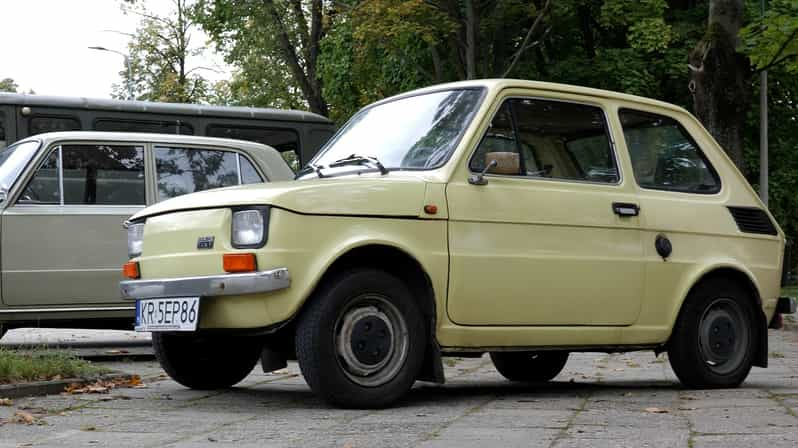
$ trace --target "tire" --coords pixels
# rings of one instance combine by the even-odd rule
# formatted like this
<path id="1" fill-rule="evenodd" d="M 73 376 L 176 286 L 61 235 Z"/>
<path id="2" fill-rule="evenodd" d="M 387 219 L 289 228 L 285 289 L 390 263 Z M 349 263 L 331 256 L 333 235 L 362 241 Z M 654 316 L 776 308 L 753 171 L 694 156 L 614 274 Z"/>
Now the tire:
<path id="1" fill-rule="evenodd" d="M 320 286 L 301 315 L 296 330 L 297 359 L 303 376 L 312 390 L 331 405 L 348 408 L 382 408 L 390 405 L 407 393 L 418 376 L 421 369 L 427 342 L 428 327 L 409 289 L 401 280 L 383 271 L 362 268 L 338 274 Z"/>
<path id="2" fill-rule="evenodd" d="M 729 388 L 739 386 L 745 379 L 750 371 L 757 337 L 755 325 L 755 310 L 752 299 L 746 289 L 735 282 L 722 278 L 714 278 L 698 284 L 687 298 L 681 310 L 668 345 L 668 355 L 672 368 L 682 384 L 690 388 Z"/>
<path id="3" fill-rule="evenodd" d="M 557 376 L 563 369 L 569 356 L 569 352 L 565 351 L 542 351 L 540 352 L 491 352 L 490 357 L 497 371 L 508 380 L 519 382 L 545 382 L 550 380 Z"/>
<path id="4" fill-rule="evenodd" d="M 152 336 L 153 346 L 156 357 L 167 374 L 178 383 L 191 389 L 208 390 L 228 388 L 243 380 L 253 369 L 259 358 L 262 344 L 259 339 L 251 337 L 239 337 L 196 335 L 182 335 L 154 332 Z"/>

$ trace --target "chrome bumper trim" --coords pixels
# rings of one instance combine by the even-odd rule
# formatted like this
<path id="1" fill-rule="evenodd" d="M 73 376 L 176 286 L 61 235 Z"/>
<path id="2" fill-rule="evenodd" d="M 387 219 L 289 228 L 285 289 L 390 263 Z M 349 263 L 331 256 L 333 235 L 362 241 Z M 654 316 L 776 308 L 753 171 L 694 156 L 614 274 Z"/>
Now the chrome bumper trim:
<path id="1" fill-rule="evenodd" d="M 236 274 L 227 274 L 208 276 L 159 279 L 149 280 L 129 280 L 120 282 L 120 290 L 122 298 L 130 300 L 151 298 L 172 297 L 197 297 L 242 295 L 267 292 L 288 288 L 290 284 L 290 276 L 287 268 L 278 268 L 273 270 Z"/>

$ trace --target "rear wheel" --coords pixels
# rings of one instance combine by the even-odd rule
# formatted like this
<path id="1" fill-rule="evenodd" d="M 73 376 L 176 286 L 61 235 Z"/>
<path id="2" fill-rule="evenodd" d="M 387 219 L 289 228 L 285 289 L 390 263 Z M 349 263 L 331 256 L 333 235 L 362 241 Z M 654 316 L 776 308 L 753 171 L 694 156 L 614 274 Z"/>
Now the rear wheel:
<path id="1" fill-rule="evenodd" d="M 403 282 L 388 273 L 372 269 L 357 269 L 337 276 L 321 286 L 298 322 L 296 338 L 297 357 L 301 371 L 312 390 L 333 405 L 358 408 L 376 408 L 388 406 L 407 392 L 415 381 L 421 368 L 427 340 L 427 329 L 422 316 L 410 292 Z"/>
<path id="2" fill-rule="evenodd" d="M 154 352 L 162 367 L 171 378 L 182 385 L 194 389 L 207 390 L 231 387 L 245 378 L 253 369 L 259 358 L 262 344 L 259 339 L 251 337 L 212 336 L 200 335 L 184 335 L 154 332 L 152 336 Z"/>
<path id="3" fill-rule="evenodd" d="M 669 360 L 676 375 L 685 386 L 696 388 L 711 388 L 736 387 L 744 381 L 751 369 L 756 337 L 755 330 L 755 308 L 747 290 L 726 279 L 716 278 L 704 282 L 696 287 L 683 306 L 673 332 L 668 348 Z"/>
<path id="4" fill-rule="evenodd" d="M 492 361 L 498 372 L 508 380 L 522 382 L 543 382 L 551 380 L 561 372 L 565 365 L 569 356 L 569 352 L 565 351 L 543 351 L 539 352 L 491 352 L 490 355 Z"/>

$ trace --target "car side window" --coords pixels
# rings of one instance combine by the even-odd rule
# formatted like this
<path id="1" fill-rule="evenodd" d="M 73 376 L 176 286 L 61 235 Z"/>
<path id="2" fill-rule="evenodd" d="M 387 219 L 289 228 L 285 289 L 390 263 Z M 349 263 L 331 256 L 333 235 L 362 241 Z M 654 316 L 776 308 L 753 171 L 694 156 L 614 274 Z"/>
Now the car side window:
<path id="1" fill-rule="evenodd" d="M 636 181 L 641 188 L 701 194 L 711 194 L 719 192 L 721 184 L 718 174 L 686 130 L 673 118 L 651 113 L 626 109 L 620 109 L 619 114 Z"/>
<path id="2" fill-rule="evenodd" d="M 190 193 L 210 189 L 264 181 L 252 164 L 246 157 L 235 152 L 229 151 L 175 147 L 155 147 L 156 172 L 158 192 L 158 201 Z"/>
<path id="3" fill-rule="evenodd" d="M 145 205 L 144 150 L 141 146 L 93 144 L 89 145 L 62 145 L 53 150 L 37 171 L 20 198 L 19 203 L 79 205 Z"/>
<path id="4" fill-rule="evenodd" d="M 279 151 L 282 157 L 293 171 L 298 171 L 301 160 L 299 150 L 299 135 L 294 129 L 287 129 L 271 128 L 248 126 L 239 126 L 216 124 L 212 124 L 207 127 L 207 135 L 213 137 L 217 137 L 251 141 L 267 145 L 272 147 Z"/>
<path id="5" fill-rule="evenodd" d="M 603 111 L 598 106 L 537 99 L 514 98 L 506 100 L 493 120 L 489 129 L 471 161 L 471 170 L 480 171 L 495 159 L 498 170 L 490 169 L 491 173 L 523 175 L 522 176 L 604 183 L 618 183 L 620 178 L 615 156 L 610 141 L 608 129 Z"/>

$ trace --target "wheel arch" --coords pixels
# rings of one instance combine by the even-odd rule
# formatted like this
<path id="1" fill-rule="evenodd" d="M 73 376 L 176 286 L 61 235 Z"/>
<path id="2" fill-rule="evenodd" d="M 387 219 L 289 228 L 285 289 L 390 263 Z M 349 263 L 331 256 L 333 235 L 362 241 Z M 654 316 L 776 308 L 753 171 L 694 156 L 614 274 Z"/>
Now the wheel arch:
<path id="1" fill-rule="evenodd" d="M 435 291 L 428 271 L 418 259 L 409 253 L 406 249 L 382 242 L 362 242 L 361 244 L 352 246 L 342 251 L 327 265 L 300 308 L 299 313 L 318 288 L 328 279 L 348 269 L 359 267 L 367 267 L 381 269 L 401 279 L 410 289 L 413 297 L 423 314 L 428 327 L 429 340 L 421 373 L 419 377 L 420 380 L 440 383 L 444 383 L 443 369 L 439 345 L 435 336 L 435 332 L 437 321 L 437 307 Z"/>
<path id="2" fill-rule="evenodd" d="M 677 307 L 672 314 L 670 322 L 671 332 L 675 327 L 676 322 L 684 306 L 690 295 L 700 284 L 711 279 L 722 278 L 732 281 L 745 288 L 753 303 L 757 318 L 755 324 L 755 333 L 757 337 L 753 359 L 753 366 L 767 367 L 768 354 L 767 323 L 767 318 L 762 307 L 762 301 L 758 284 L 754 275 L 743 266 L 735 263 L 725 262 L 708 266 L 694 275 L 688 283 L 689 287 L 685 288 Z"/>

